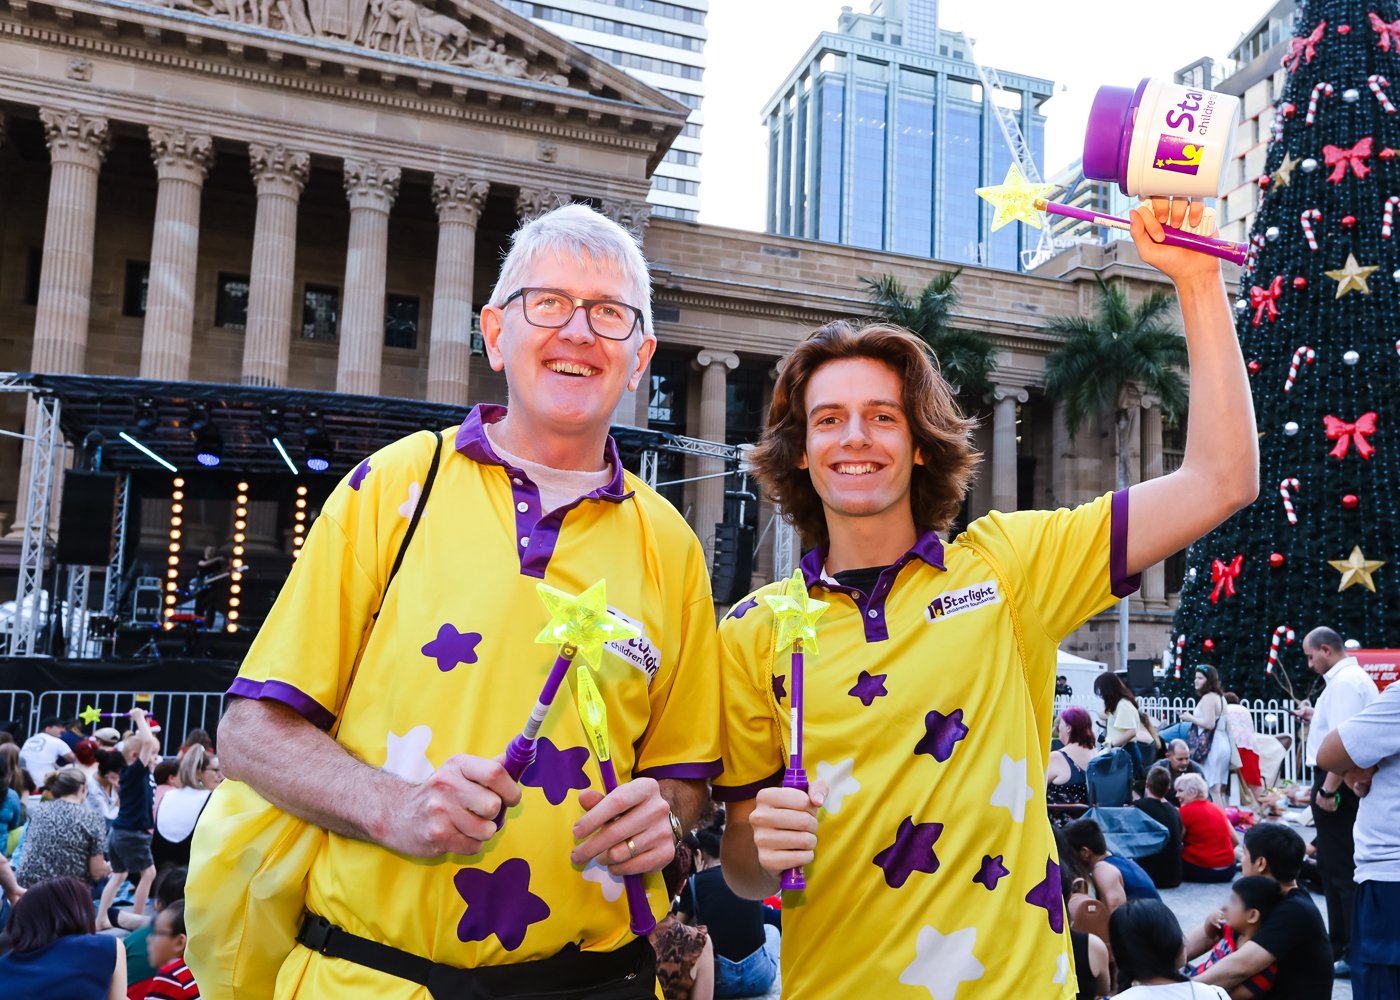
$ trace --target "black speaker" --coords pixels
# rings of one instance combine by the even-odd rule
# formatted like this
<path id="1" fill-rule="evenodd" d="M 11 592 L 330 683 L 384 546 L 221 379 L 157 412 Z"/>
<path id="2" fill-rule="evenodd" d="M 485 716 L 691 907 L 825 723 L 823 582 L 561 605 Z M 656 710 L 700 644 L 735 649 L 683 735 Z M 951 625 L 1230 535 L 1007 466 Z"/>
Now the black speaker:
<path id="1" fill-rule="evenodd" d="M 716 603 L 733 603 L 749 592 L 753 569 L 754 529 L 738 522 L 726 521 L 715 525 L 714 561 L 711 578 L 713 595 Z"/>
<path id="2" fill-rule="evenodd" d="M 84 566 L 105 566 L 110 562 L 115 531 L 114 524 L 117 477 L 113 474 L 68 470 L 65 477 L 55 558 L 57 563 Z"/>
<path id="3" fill-rule="evenodd" d="M 1127 664 L 1127 683 L 1138 697 L 1154 694 L 1156 686 L 1154 671 L 1156 661 L 1149 659 L 1128 659 Z"/>

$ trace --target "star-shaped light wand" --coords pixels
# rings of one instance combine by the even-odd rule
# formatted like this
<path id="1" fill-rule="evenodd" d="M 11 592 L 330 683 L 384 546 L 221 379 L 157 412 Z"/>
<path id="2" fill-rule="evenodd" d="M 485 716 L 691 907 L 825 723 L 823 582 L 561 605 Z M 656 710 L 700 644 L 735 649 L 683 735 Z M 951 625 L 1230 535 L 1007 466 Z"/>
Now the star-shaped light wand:
<path id="1" fill-rule="evenodd" d="M 817 653 L 816 621 L 828 607 L 828 603 L 811 600 L 801 569 L 797 569 L 784 583 L 783 594 L 765 595 L 764 601 L 773 612 L 777 631 L 775 649 L 775 656 L 788 647 L 792 647 L 790 674 L 792 681 L 790 726 L 791 744 L 788 767 L 783 777 L 783 787 L 808 790 L 808 778 L 803 763 L 804 689 L 804 641 L 812 653 Z M 787 890 L 802 890 L 806 888 L 805 875 L 799 867 L 783 872 L 781 888 Z"/>
<path id="2" fill-rule="evenodd" d="M 590 672 L 581 664 L 575 672 L 576 699 L 582 723 L 597 760 L 605 793 L 610 793 L 618 787 L 616 772 L 611 759 L 606 704 Z M 656 922 L 648 903 L 642 877 L 638 875 L 626 875 L 623 880 L 628 903 L 631 931 L 638 936 L 646 936 L 655 928 Z"/>
<path id="3" fill-rule="evenodd" d="M 1042 212 L 1086 221 L 1092 224 L 1126 231 L 1131 230 L 1131 221 L 1048 200 L 1049 193 L 1055 189 L 1055 185 L 1030 183 L 1013 162 L 1002 185 L 977 188 L 976 194 L 997 208 L 991 227 L 993 232 L 1012 221 L 1020 221 L 1039 229 L 1043 225 Z M 1163 244 L 1180 247 L 1224 259 L 1243 266 L 1248 256 L 1248 246 L 1219 238 L 1198 234 L 1164 225 Z"/>
<path id="4" fill-rule="evenodd" d="M 512 739 L 505 752 L 504 768 L 516 782 L 535 760 L 538 734 L 548 714 L 559 688 L 576 656 L 596 670 L 600 667 L 603 646 L 609 642 L 638 637 L 640 630 L 607 610 L 605 580 L 600 580 L 576 597 L 543 583 L 536 584 L 537 593 L 551 615 L 550 621 L 536 637 L 534 642 L 558 647 L 559 653 L 523 731 Z M 504 823 L 505 806 L 495 819 L 498 828 Z"/>

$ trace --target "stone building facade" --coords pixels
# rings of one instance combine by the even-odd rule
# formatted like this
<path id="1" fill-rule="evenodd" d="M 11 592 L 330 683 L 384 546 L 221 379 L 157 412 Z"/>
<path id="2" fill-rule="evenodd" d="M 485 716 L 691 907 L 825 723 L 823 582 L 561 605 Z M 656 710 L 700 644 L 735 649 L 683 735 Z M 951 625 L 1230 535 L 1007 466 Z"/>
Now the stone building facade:
<path id="1" fill-rule="evenodd" d="M 641 236 L 653 268 L 659 345 L 649 389 L 622 401 L 617 420 L 738 444 L 758 434 L 778 359 L 818 323 L 867 313 L 858 278 L 890 272 L 917 288 L 947 265 L 925 259 L 648 217 L 649 177 L 685 123 L 688 109 L 492 2 L 422 4 L 409 0 L 173 0 L 165 5 L 124 0 L 9 0 L 0 17 L 0 368 L 298 387 L 459 403 L 504 399 L 504 383 L 473 350 L 473 315 L 494 284 L 502 249 L 519 221 L 568 200 L 586 200 Z M 1078 503 L 1113 487 L 1113 434 L 1107 425 L 1070 440 L 1056 409 L 1040 391 L 1044 359 L 1054 342 L 1039 329 L 1049 316 L 1088 309 L 1098 273 L 1143 294 L 1163 281 L 1124 244 L 1079 247 L 1032 275 L 968 267 L 960 278 L 962 323 L 994 337 L 1001 361 L 991 398 L 969 402 L 986 416 L 978 438 L 987 458 L 967 512 Z M 1133 657 L 1156 657 L 1165 646 L 1172 589 L 1161 566 L 1150 570 L 1135 605 Z M 723 480 L 703 479 L 670 489 L 708 546 L 726 505 Z M 1131 466 L 1139 476 L 1159 474 L 1175 459 L 1149 400 L 1139 410 Z M 14 525 L 27 465 L 17 438 L 0 437 L 0 520 Z M 1066 646 L 1081 654 L 1111 659 L 1113 624 L 1089 624 Z M 27 423 L 22 400 L 0 396 L 0 426 L 18 433 Z M 713 471 L 705 459 L 685 459 L 668 472 L 674 481 Z M 15 564 L 17 543 L 0 538 L 0 568 Z M 765 506 L 756 519 L 761 534 L 772 514 Z"/>

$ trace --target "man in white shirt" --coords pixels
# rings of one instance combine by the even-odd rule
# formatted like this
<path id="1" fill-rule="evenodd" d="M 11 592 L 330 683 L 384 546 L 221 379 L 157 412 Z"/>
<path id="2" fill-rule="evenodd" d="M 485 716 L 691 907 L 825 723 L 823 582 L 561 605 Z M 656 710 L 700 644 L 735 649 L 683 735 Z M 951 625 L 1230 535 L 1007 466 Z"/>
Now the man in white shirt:
<path id="1" fill-rule="evenodd" d="M 20 761 L 35 785 L 41 788 L 49 773 L 58 769 L 61 764 L 72 763 L 74 759 L 68 745 L 58 735 L 67 727 L 64 719 L 53 717 L 44 721 L 41 731 L 28 739 L 20 748 Z"/>
<path id="2" fill-rule="evenodd" d="M 1349 976 L 1348 940 L 1354 895 L 1355 866 L 1353 832 L 1358 810 L 1358 798 L 1344 782 L 1343 775 L 1318 766 L 1318 754 L 1328 734 L 1370 705 L 1378 696 L 1377 684 L 1346 650 L 1340 635 L 1329 627 L 1314 628 L 1303 641 L 1309 668 L 1325 679 L 1325 687 L 1314 708 L 1302 710 L 1303 717 L 1311 720 L 1306 749 L 1306 763 L 1315 768 L 1312 797 L 1318 863 L 1327 903 L 1329 932 L 1336 960 L 1336 976 Z"/>
<path id="3" fill-rule="evenodd" d="M 1394 917 L 1400 913 L 1400 684 L 1393 684 L 1365 709 L 1336 728 L 1323 742 L 1318 759 L 1330 771 L 1344 774 L 1348 785 L 1361 797 L 1355 832 L 1356 893 L 1350 948 L 1353 996 L 1360 1000 L 1400 997 L 1400 924 Z"/>

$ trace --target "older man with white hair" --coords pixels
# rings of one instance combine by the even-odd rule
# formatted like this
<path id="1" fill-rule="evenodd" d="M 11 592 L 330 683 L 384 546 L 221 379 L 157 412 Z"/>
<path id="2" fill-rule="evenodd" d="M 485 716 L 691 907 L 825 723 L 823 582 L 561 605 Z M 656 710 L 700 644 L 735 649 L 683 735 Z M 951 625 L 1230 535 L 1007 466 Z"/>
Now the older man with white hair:
<path id="1" fill-rule="evenodd" d="M 273 804 L 330 832 L 309 868 L 300 943 L 275 970 L 277 997 L 539 996 L 629 999 L 655 996 L 655 959 L 646 938 L 632 935 L 621 878 L 644 875 L 652 914 L 663 915 L 669 898 L 658 873 L 672 859 L 681 831 L 692 827 L 720 758 L 713 611 L 705 559 L 695 536 L 672 505 L 624 470 L 608 426 L 622 394 L 639 386 L 655 347 L 648 268 L 634 237 L 586 206 L 573 204 L 526 223 L 517 233 L 480 322 L 489 363 L 506 376 L 509 406 L 477 405 L 458 428 L 403 439 L 362 461 L 327 500 L 293 572 L 241 669 L 218 737 L 226 775 L 196 833 L 194 885 L 203 844 L 240 833 L 230 808 L 244 782 Z M 608 707 L 613 763 L 621 785 L 605 795 L 567 686 L 540 730 L 537 761 L 516 782 L 503 766 L 501 753 L 527 719 L 556 654 L 535 641 L 550 617 L 535 593 L 540 582 L 577 594 L 605 576 L 609 606 L 642 630 L 639 638 L 608 645 L 595 675 Z M 205 985 L 199 962 L 222 944 L 201 941 L 195 928 L 191 964 Z"/>

